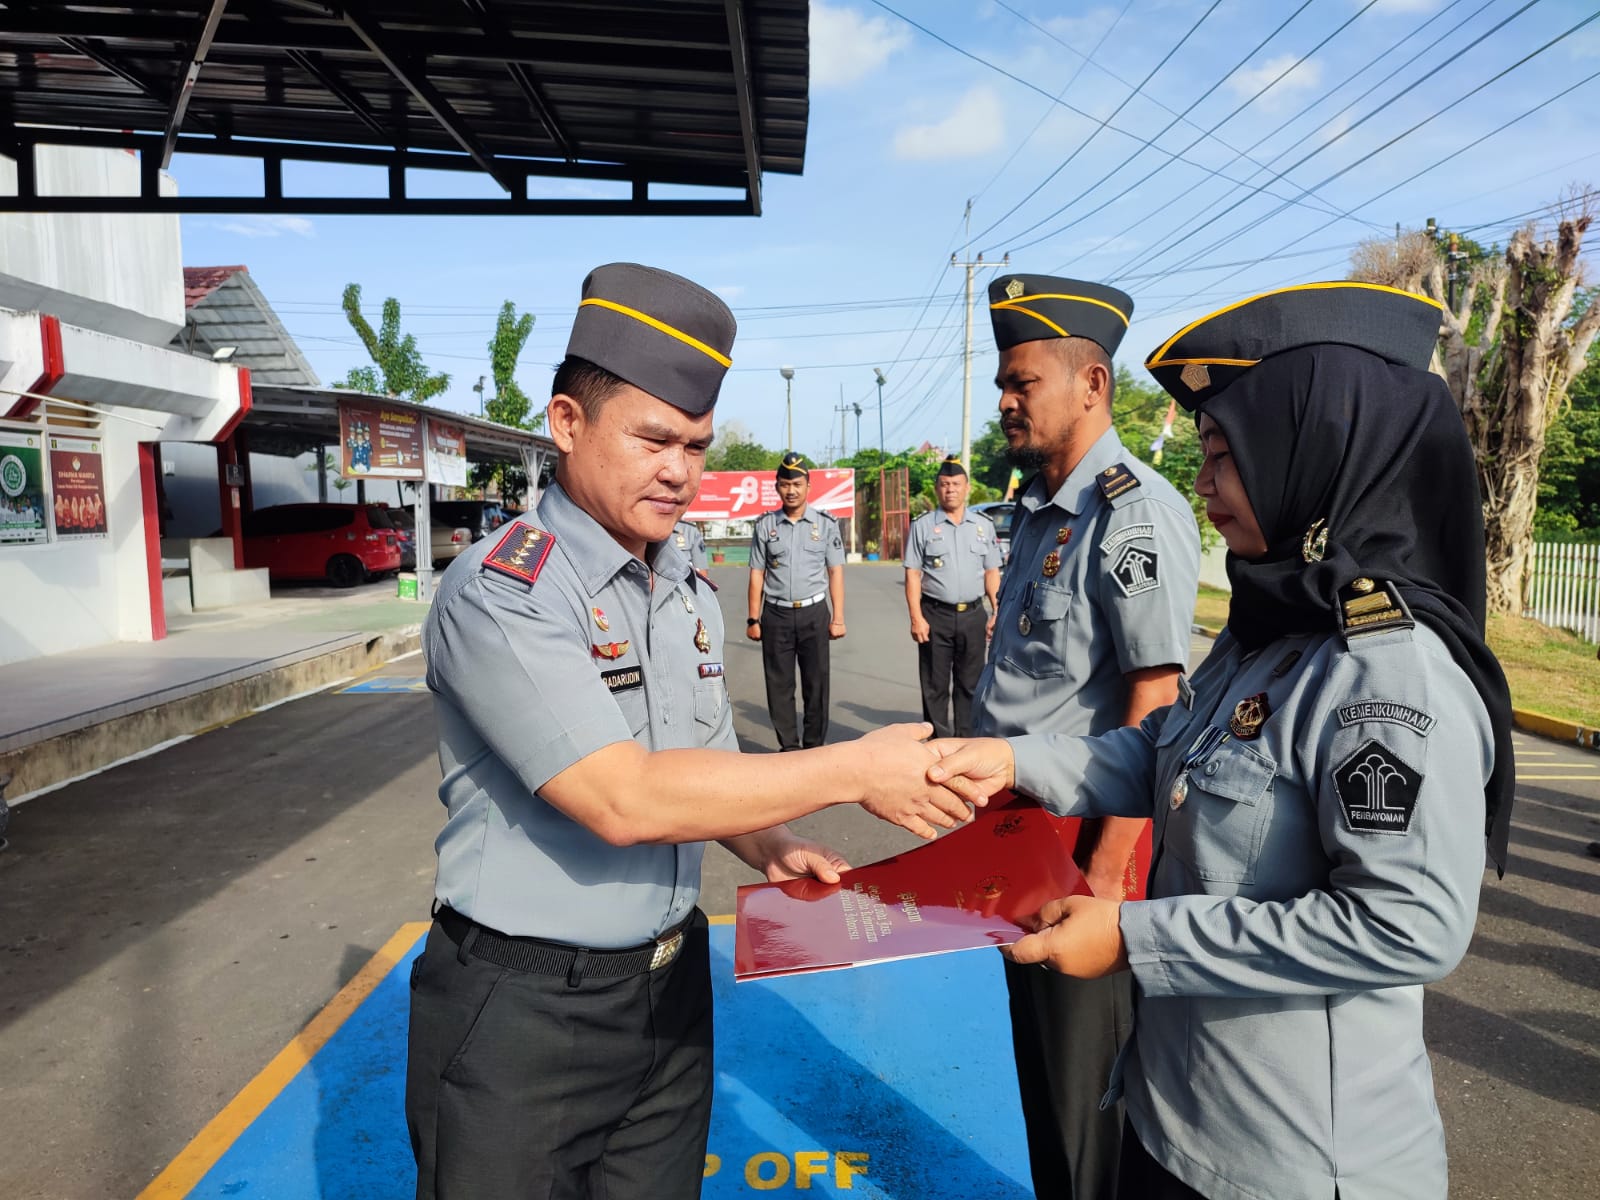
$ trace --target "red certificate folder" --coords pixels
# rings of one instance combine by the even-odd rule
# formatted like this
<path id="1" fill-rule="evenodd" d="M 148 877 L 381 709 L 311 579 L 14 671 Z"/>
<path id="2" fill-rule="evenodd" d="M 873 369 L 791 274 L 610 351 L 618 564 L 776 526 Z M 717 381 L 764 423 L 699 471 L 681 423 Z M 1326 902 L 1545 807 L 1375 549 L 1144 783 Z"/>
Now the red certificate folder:
<path id="1" fill-rule="evenodd" d="M 1053 816 L 1033 802 L 1001 792 L 969 824 L 909 852 L 842 873 L 841 883 L 829 885 L 812 879 L 742 886 L 737 893 L 735 976 L 737 981 L 825 970 L 1014 943 L 1025 931 L 1020 922 L 1038 912 L 1048 900 L 1072 894 L 1092 894 L 1071 856 L 1080 821 Z M 1146 831 L 1129 872 L 1142 883 L 1149 859 L 1149 835 Z"/>

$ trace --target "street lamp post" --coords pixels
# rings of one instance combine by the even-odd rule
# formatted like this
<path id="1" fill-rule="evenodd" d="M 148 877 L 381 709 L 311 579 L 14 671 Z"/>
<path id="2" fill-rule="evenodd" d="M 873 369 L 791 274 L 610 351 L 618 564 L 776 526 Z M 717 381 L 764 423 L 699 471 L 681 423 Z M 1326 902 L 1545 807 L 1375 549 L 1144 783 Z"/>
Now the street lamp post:
<path id="1" fill-rule="evenodd" d="M 484 393 L 486 377 L 481 375 L 478 378 L 478 382 L 474 385 L 473 390 L 478 394 L 480 403 L 480 417 L 484 415 Z"/>
<path id="2" fill-rule="evenodd" d="M 795 368 L 791 366 L 781 366 L 780 373 L 786 382 L 786 404 L 787 436 L 786 449 L 793 451 L 794 445 L 792 419 L 792 382 L 795 372 Z"/>
<path id="3" fill-rule="evenodd" d="M 886 381 L 883 371 L 879 368 L 874 368 L 878 395 L 878 411 L 880 431 L 880 465 L 885 457 L 885 452 L 883 422 L 883 388 Z"/>

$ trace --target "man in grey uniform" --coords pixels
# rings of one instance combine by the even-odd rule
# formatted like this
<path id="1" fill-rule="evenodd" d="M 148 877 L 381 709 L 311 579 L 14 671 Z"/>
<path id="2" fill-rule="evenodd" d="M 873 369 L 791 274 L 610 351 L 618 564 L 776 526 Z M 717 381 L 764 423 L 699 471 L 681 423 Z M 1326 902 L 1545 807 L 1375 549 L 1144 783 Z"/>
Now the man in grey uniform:
<path id="1" fill-rule="evenodd" d="M 706 921 L 696 908 L 703 842 L 714 837 L 766 877 L 837 879 L 840 857 L 789 833 L 782 821 L 851 800 L 928 838 L 967 810 L 919 782 L 933 753 L 918 741 L 926 726 L 901 726 L 782 762 L 739 756 L 723 674 L 720 608 L 670 534 L 696 492 L 735 329 L 732 314 L 716 296 L 679 276 L 631 264 L 608 264 L 589 275 L 547 412 L 561 461 L 534 517 L 474 546 L 448 569 L 423 629 L 428 683 L 435 696 L 446 821 L 438 840 L 435 922 L 412 974 L 406 1110 L 422 1198 L 697 1197 L 702 1175 L 712 1087 L 712 1028 Z"/>
<path id="2" fill-rule="evenodd" d="M 1001 277 L 990 286 L 991 318 L 999 352 L 1000 421 L 1013 463 L 1039 471 L 1021 491 L 989 658 L 977 690 L 974 725 L 980 737 L 1030 733 L 1091 734 L 1138 723 L 1149 712 L 1173 701 L 1187 659 L 1198 575 L 1199 537 L 1190 506 L 1163 477 L 1128 454 L 1112 428 L 1113 354 L 1126 331 L 1133 301 L 1116 289 L 1078 280 L 1026 275 Z M 1127 977 L 1080 981 L 1006 964 L 1016 1062 L 1036 1195 L 1094 1200 L 1114 1194 L 1123 1114 L 1098 1104 L 1132 1015 Z M 1137 840 L 1148 835 L 1148 821 L 1113 818 L 1083 823 L 1074 855 L 1097 895 L 1121 897 Z"/>
<path id="3" fill-rule="evenodd" d="M 761 643 L 767 702 L 781 752 L 823 745 L 829 722 L 830 642 L 845 637 L 843 565 L 846 557 L 835 518 L 808 505 L 809 473 L 800 454 L 790 451 L 784 455 L 775 477 L 781 509 L 763 513 L 755 522 L 750 550 L 747 637 Z M 795 672 L 798 663 L 804 717 L 798 732 L 795 702 Z"/>
<path id="4" fill-rule="evenodd" d="M 673 527 L 673 542 L 678 551 L 689 559 L 692 568 L 699 573 L 709 569 L 709 559 L 704 535 L 699 525 L 685 520 L 681 520 Z"/>
<path id="5" fill-rule="evenodd" d="M 935 737 L 970 737 L 972 700 L 983 666 L 997 603 L 1002 557 L 994 525 L 985 515 L 966 511 L 970 481 L 958 455 L 949 455 L 941 465 L 934 483 L 939 506 L 912 522 L 905 554 L 905 588 L 913 641 L 917 644 L 923 718 L 934 726 Z"/>

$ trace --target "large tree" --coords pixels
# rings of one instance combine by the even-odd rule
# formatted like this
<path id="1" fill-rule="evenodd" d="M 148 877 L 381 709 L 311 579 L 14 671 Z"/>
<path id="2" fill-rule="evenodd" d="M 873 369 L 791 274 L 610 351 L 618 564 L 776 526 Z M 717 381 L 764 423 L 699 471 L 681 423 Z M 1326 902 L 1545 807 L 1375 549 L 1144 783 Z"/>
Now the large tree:
<path id="1" fill-rule="evenodd" d="M 1553 238 L 1540 239 L 1531 226 L 1516 232 L 1503 256 L 1459 263 L 1466 275 L 1451 304 L 1451 273 L 1462 276 L 1445 240 L 1424 254 L 1416 233 L 1387 255 L 1378 242 L 1364 244 L 1353 261 L 1353 278 L 1417 289 L 1442 303 L 1441 343 L 1433 366 L 1445 379 L 1460 410 L 1476 457 L 1487 544 L 1487 598 L 1490 613 L 1521 612 L 1524 603 L 1538 502 L 1540 464 L 1551 425 L 1562 412 L 1569 383 L 1584 369 L 1589 350 L 1600 330 L 1600 305 L 1575 304 L 1580 298 L 1582 242 L 1593 218 L 1586 205 L 1559 218 Z"/>
<path id="2" fill-rule="evenodd" d="M 543 426 L 544 411 L 532 412 L 532 402 L 514 378 L 520 354 L 534 326 L 535 316 L 530 313 L 518 314 L 512 301 L 506 300 L 499 312 L 495 331 L 487 347 L 495 389 L 493 397 L 485 403 L 485 412 L 488 419 L 513 428 L 536 430 Z M 473 468 L 470 481 L 473 487 L 484 488 L 493 482 L 504 500 L 520 499 L 526 494 L 530 481 L 520 464 L 499 463 L 493 465 L 481 464 Z"/>
<path id="3" fill-rule="evenodd" d="M 401 308 L 397 299 L 391 297 L 384 300 L 380 328 L 375 331 L 361 311 L 361 286 L 352 282 L 346 286 L 342 298 L 342 306 L 348 321 L 372 359 L 374 365 L 352 369 L 337 386 L 423 403 L 447 389 L 451 377 L 447 374 L 430 374 L 417 347 L 414 335 L 401 333 Z"/>

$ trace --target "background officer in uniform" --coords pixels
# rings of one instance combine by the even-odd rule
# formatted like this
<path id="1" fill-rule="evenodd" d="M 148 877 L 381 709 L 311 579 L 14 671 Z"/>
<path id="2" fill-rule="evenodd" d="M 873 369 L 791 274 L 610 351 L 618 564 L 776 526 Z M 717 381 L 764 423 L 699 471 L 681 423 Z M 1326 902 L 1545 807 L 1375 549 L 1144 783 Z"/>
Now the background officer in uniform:
<path id="1" fill-rule="evenodd" d="M 751 541 L 747 636 L 761 644 L 768 707 L 781 752 L 823 745 L 829 724 L 830 641 L 845 637 L 843 564 L 846 556 L 835 518 L 807 505 L 809 474 L 799 453 L 788 451 L 775 474 L 781 509 L 764 513 L 756 521 Z M 795 699 L 795 667 L 799 667 L 803 721 L 798 733 Z"/>
<path id="2" fill-rule="evenodd" d="M 1163 477 L 1128 454 L 1112 427 L 1113 355 L 1126 329 L 1133 301 L 1119 290 L 1077 280 L 1026 275 L 999 277 L 990 287 L 991 319 L 999 351 L 1000 424 L 1014 464 L 1039 472 L 1021 490 L 989 657 L 974 700 L 978 735 L 1087 734 L 1133 723 L 1173 700 L 1188 654 L 1198 574 L 1199 538 L 1191 507 Z M 1121 1131 L 1121 1112 L 1099 1108 L 1105 1082 L 1131 1016 L 1128 978 L 1080 981 L 1006 965 L 1016 1062 L 1036 1195 L 1098 1200 L 1114 1192 Z M 1117 818 L 1084 822 L 1074 855 L 1097 895 L 1121 897 L 1131 853 L 1147 822 Z"/>
<path id="3" fill-rule="evenodd" d="M 523 1200 L 527 1197 L 684 1198 L 699 1196 L 712 1090 L 711 998 L 705 920 L 696 907 L 704 840 L 715 838 L 767 877 L 837 879 L 838 855 L 793 836 L 781 822 L 833 803 L 853 801 L 926 837 L 967 810 L 946 791 L 921 791 L 932 752 L 917 740 L 927 726 L 901 726 L 782 761 L 738 755 L 723 669 L 719 606 L 670 535 L 697 489 L 735 329 L 732 314 L 716 296 L 679 276 L 631 264 L 610 264 L 589 275 L 547 413 L 560 464 L 534 515 L 477 544 L 448 568 L 423 630 L 428 682 L 435 698 L 446 822 L 437 842 L 436 919 L 412 974 L 406 1115 L 418 1169 L 418 1197 Z"/>
<path id="4" fill-rule="evenodd" d="M 958 456 L 952 454 L 941 464 L 934 485 L 939 506 L 912 522 L 905 557 L 905 590 L 913 640 L 917 643 L 923 718 L 934 726 L 935 737 L 970 736 L 973 693 L 980 677 L 997 604 L 1002 556 L 993 524 L 985 515 L 965 511 L 970 482 Z M 983 599 L 989 600 L 989 612 L 984 611 Z"/>
<path id="5" fill-rule="evenodd" d="M 1423 297 L 1358 283 L 1282 289 L 1229 307 L 1175 334 L 1146 364 L 1181 405 L 1196 413 L 1205 459 L 1194 486 L 1229 549 L 1230 607 L 1227 627 L 1172 706 L 1141 724 L 1093 738 L 1025 737 L 969 743 L 935 768 L 1014 786 L 1058 812 L 1155 815 L 1156 853 L 1147 904 L 1074 896 L 1045 906 L 1040 932 L 1012 946 L 1013 959 L 1088 977 L 1129 970 L 1138 985 L 1137 1021 L 1113 1088 L 1127 1090 L 1120 1194 L 1130 1200 L 1258 1197 L 1445 1198 L 1448 1189 L 1444 1140 L 1423 1035 L 1423 986 L 1444 977 L 1463 956 L 1473 929 L 1485 854 L 1504 869 L 1514 777 L 1507 684 L 1484 640 L 1484 544 L 1474 457 L 1448 388 L 1426 370 L 1437 340 L 1439 304 Z"/>
<path id="6" fill-rule="evenodd" d="M 699 571 L 707 570 L 710 564 L 705 540 L 700 525 L 680 519 L 674 527 L 672 534 L 675 547 L 690 560 L 692 569 Z"/>

